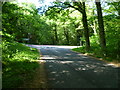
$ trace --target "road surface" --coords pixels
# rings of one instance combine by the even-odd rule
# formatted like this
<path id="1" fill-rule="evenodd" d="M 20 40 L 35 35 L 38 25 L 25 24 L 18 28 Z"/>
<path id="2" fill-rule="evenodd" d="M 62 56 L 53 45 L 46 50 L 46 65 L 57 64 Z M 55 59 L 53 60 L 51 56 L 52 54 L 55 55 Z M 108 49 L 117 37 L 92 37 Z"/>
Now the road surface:
<path id="1" fill-rule="evenodd" d="M 102 61 L 83 55 L 82 54 L 71 51 L 70 49 L 77 47 L 78 46 L 59 46 L 41 45 L 28 45 L 28 46 L 39 49 L 42 55 L 41 59 L 45 61 L 45 67 L 48 79 L 48 83 L 50 88 L 118 88 L 118 84 L 120 84 L 119 82 L 118 71 L 120 68 L 114 66 L 106 63 Z"/>

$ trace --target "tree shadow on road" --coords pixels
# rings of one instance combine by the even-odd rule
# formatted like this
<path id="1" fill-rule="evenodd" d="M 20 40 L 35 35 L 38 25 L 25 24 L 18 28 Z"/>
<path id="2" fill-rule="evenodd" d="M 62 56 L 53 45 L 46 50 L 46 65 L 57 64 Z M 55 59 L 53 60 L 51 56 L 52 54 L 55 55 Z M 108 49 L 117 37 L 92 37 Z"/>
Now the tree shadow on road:
<path id="1" fill-rule="evenodd" d="M 56 57 L 56 55 L 54 59 L 46 58 L 48 59 L 42 59 L 46 61 L 45 66 L 47 71 L 48 81 L 51 86 L 51 87 L 58 88 L 117 88 L 118 86 L 118 70 L 119 68 L 112 66 L 101 61 L 96 60 L 88 57 L 86 56 L 80 56 L 79 59 L 77 57 L 76 60 L 73 56 L 72 58 L 68 57 L 69 58 L 62 57 L 64 59 L 60 59 L 61 57 Z M 48 57 L 54 57 L 54 55 L 50 56 Z M 72 59 L 73 57 L 74 59 Z"/>

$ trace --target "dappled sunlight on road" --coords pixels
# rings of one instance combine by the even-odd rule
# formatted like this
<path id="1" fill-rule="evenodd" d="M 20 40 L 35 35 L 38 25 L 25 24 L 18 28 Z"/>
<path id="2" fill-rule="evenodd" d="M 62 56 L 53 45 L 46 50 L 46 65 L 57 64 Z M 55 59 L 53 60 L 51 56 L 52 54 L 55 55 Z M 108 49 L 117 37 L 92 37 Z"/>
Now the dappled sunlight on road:
<path id="1" fill-rule="evenodd" d="M 44 61 L 45 63 L 45 67 L 48 77 L 48 83 L 49 83 L 51 87 L 58 88 L 94 88 L 103 88 L 118 87 L 118 68 L 111 64 L 108 64 L 102 61 L 98 60 L 95 59 L 79 53 L 73 52 L 69 49 L 74 48 L 79 46 L 52 46 L 34 45 L 30 45 L 28 46 L 33 47 L 39 49 L 40 49 L 41 57 L 41 61 Z"/>
<path id="2" fill-rule="evenodd" d="M 114 87 L 119 87 L 117 86 L 118 81 L 117 80 L 118 76 L 117 71 L 117 67 L 114 67 L 114 68 L 104 63 L 103 64 L 99 62 L 94 62 L 91 60 L 81 60 L 81 61 L 73 59 L 72 60 L 70 59 L 63 59 L 65 60 L 59 59 L 48 59 L 50 60 L 45 60 L 46 62 L 46 67 L 48 74 L 49 72 L 48 81 L 49 79 L 50 83 L 54 83 L 50 86 L 59 87 L 64 87 L 62 86 L 71 88 L 74 87 L 79 88 L 83 87 L 81 88 L 88 88 L 92 87 L 90 88 L 107 87 L 105 88 Z M 68 86 L 71 84 L 73 86 Z"/>
<path id="3" fill-rule="evenodd" d="M 57 87 L 62 87 L 62 85 L 66 87 L 76 87 L 81 88 L 79 87 L 85 88 L 89 88 L 89 87 L 93 88 L 104 87 L 118 87 L 117 84 L 118 86 L 118 82 L 117 80 L 118 76 L 117 72 L 117 68 L 114 68 L 103 65 L 105 64 L 101 65 L 100 63 L 98 64 L 93 64 L 93 65 L 84 61 L 80 62 L 81 61 L 76 62 L 72 61 L 59 61 L 53 60 L 53 62 L 49 62 L 49 60 L 46 64 L 47 71 L 49 74 L 48 78 L 50 81 L 50 83 L 55 83 L 51 85 L 53 85 Z M 71 85 L 73 86 L 69 86 L 70 84 L 70 82 L 72 82 Z M 57 83 L 58 81 L 59 83 L 59 84 Z M 76 84 L 77 83 L 79 84 Z"/>

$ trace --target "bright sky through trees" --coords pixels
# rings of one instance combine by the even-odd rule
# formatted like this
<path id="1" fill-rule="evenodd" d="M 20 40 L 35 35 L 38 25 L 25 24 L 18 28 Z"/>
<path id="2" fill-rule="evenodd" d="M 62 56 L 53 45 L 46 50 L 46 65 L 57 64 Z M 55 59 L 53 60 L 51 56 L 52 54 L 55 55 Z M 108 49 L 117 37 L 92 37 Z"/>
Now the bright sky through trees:
<path id="1" fill-rule="evenodd" d="M 41 6 L 41 9 L 39 9 L 39 13 L 43 14 L 42 13 L 45 11 L 43 10 L 47 10 L 48 6 L 52 6 L 52 3 L 50 2 L 56 1 L 58 0 L 17 0 L 18 3 L 23 3 L 23 2 L 27 3 L 31 3 L 35 4 L 36 8 L 40 8 Z M 106 3 L 102 3 L 105 1 L 101 0 L 102 4 L 101 2 L 102 6 L 103 7 L 107 9 L 108 9 L 108 5 L 107 7 Z M 90 1 L 92 2 L 87 2 L 88 5 L 89 3 L 89 5 L 92 9 L 94 2 L 95 1 Z M 107 14 L 103 12 L 103 16 Z M 42 3 L 42 1 L 43 1 L 43 2 Z"/>
<path id="2" fill-rule="evenodd" d="M 22 2 L 30 3 L 34 3 L 36 6 L 37 7 L 41 6 L 39 5 L 41 4 L 37 1 L 39 0 L 18 0 L 18 3 L 24 3 Z"/>
<path id="3" fill-rule="evenodd" d="M 41 6 L 43 6 L 43 2 L 42 4 L 38 1 L 42 1 L 40 0 L 18 0 L 18 3 L 26 2 L 27 3 L 34 3 L 35 4 L 37 8 Z M 54 0 L 44 0 L 44 5 L 49 5 L 51 1 L 52 2 Z"/>

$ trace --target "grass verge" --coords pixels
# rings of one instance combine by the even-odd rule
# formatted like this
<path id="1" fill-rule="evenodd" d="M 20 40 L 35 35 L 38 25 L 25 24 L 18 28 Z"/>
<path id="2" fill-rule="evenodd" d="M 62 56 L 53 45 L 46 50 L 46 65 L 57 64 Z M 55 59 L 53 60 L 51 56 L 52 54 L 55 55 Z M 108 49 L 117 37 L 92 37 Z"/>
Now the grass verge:
<path id="1" fill-rule="evenodd" d="M 3 41 L 2 44 L 2 87 L 5 88 L 15 88 L 20 87 L 23 83 L 23 82 L 33 78 L 33 75 L 35 71 L 35 69 L 39 67 L 39 65 L 37 61 L 34 61 L 40 58 L 39 57 L 39 53 L 37 49 L 31 48 L 19 43 L 15 42 L 11 42 Z"/>
<path id="2" fill-rule="evenodd" d="M 75 48 L 72 49 L 72 51 L 81 52 L 79 53 L 87 54 L 87 55 L 95 57 L 107 62 L 112 63 L 119 64 L 120 62 L 119 60 L 113 57 L 115 55 L 111 56 L 108 54 L 109 55 L 105 57 L 104 58 L 101 54 L 100 48 L 91 47 L 90 51 L 87 52 L 85 49 L 84 45 L 83 47 Z"/>

